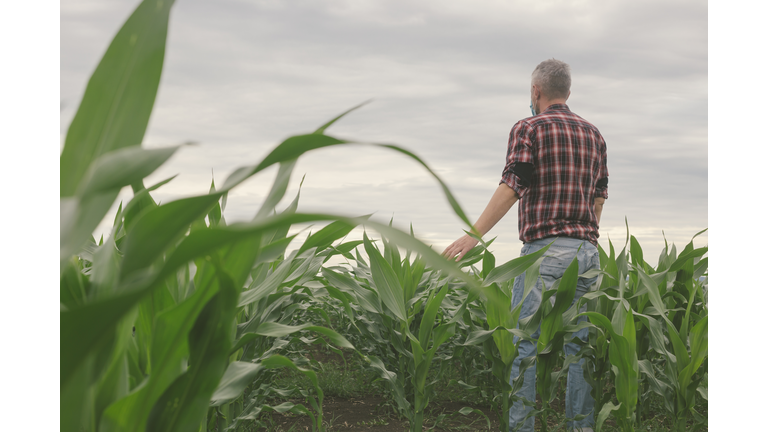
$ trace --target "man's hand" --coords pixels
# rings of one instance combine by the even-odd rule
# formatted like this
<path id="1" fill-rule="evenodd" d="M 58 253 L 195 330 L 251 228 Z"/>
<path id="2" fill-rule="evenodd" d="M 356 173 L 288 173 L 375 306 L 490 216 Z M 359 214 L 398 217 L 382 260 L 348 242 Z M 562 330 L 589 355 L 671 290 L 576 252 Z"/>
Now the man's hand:
<path id="1" fill-rule="evenodd" d="M 468 252 L 477 245 L 478 241 L 466 234 L 454 242 L 443 251 L 442 255 L 449 259 L 454 259 L 454 256 L 456 261 L 460 261 L 464 256 Z"/>
<path id="2" fill-rule="evenodd" d="M 506 184 L 502 183 L 497 188 L 477 222 L 475 223 L 473 231 L 480 237 L 486 234 L 509 210 L 519 198 L 516 192 Z M 466 234 L 454 242 L 447 248 L 443 251 L 442 255 L 450 259 L 456 257 L 456 261 L 460 261 L 467 252 L 477 245 L 478 241 Z"/>

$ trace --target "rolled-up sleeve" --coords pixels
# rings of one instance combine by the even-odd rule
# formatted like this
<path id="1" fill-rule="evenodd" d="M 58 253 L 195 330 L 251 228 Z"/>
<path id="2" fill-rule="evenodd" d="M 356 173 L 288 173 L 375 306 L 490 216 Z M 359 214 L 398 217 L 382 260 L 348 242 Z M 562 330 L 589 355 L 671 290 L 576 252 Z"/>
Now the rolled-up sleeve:
<path id="1" fill-rule="evenodd" d="M 601 152 L 601 156 L 600 163 L 595 191 L 595 197 L 601 197 L 607 200 L 608 196 L 608 175 L 609 177 L 607 166 L 607 147 L 604 141 L 601 136 L 600 144 Z"/>
<path id="2" fill-rule="evenodd" d="M 504 183 L 515 191 L 519 197 L 523 197 L 530 185 L 529 180 L 521 177 L 515 173 L 515 164 L 528 164 L 533 167 L 533 157 L 532 146 L 534 130 L 526 121 L 522 120 L 514 125 L 510 133 L 505 166 L 499 184 Z"/>

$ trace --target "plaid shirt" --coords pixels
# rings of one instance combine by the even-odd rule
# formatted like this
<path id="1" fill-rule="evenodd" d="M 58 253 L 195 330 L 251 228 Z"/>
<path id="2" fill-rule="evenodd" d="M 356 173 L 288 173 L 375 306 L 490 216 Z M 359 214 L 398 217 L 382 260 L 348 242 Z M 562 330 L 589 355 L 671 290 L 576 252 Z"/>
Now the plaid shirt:
<path id="1" fill-rule="evenodd" d="M 519 196 L 518 221 L 520 239 L 524 242 L 555 236 L 564 236 L 587 240 L 596 245 L 599 236 L 597 219 L 594 210 L 594 197 L 607 198 L 607 167 L 606 144 L 597 128 L 574 113 L 564 104 L 552 104 L 541 114 L 518 121 L 511 130 L 508 146 L 507 158 L 501 181 L 516 191 Z"/>

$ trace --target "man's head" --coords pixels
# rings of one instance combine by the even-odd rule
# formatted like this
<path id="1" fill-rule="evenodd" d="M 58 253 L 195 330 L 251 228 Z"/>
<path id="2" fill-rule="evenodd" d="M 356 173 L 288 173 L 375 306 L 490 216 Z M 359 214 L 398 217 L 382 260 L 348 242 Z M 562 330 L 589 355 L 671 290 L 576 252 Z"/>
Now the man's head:
<path id="1" fill-rule="evenodd" d="M 541 109 L 536 109 L 537 113 L 546 108 L 541 106 L 540 102 L 566 101 L 570 94 L 571 77 L 569 65 L 561 61 L 554 59 L 550 59 L 542 62 L 536 67 L 532 74 L 532 84 L 531 89 L 532 105 Z"/>

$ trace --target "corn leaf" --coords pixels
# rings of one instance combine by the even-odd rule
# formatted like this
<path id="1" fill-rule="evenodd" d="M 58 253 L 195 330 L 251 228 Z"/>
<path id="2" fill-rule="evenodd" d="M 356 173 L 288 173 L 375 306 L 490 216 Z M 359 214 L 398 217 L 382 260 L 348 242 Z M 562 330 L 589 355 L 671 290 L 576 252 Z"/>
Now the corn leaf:
<path id="1" fill-rule="evenodd" d="M 322 274 L 332 286 L 344 291 L 355 295 L 361 307 L 369 312 L 378 314 L 382 313 L 380 300 L 375 293 L 360 286 L 357 281 L 345 275 L 338 273 L 326 268 L 322 268 Z"/>
<path id="2" fill-rule="evenodd" d="M 284 196 L 288 186 L 290 178 L 297 161 L 296 158 L 285 162 L 280 163 L 278 171 L 274 183 L 261 207 L 257 213 L 256 219 L 268 216 L 273 212 L 276 206 Z"/>
<path id="3" fill-rule="evenodd" d="M 230 323 L 234 320 L 238 291 L 230 278 L 222 270 L 217 268 L 220 290 L 208 303 L 197 318 L 189 334 L 190 366 L 158 399 L 149 415 L 146 428 L 147 432 L 162 431 L 186 431 L 195 430 L 205 418 L 209 402 L 228 366 L 228 354 L 233 338 L 233 327 Z"/>
<path id="4" fill-rule="evenodd" d="M 264 367 L 268 369 L 284 367 L 297 371 L 305 375 L 310 380 L 314 387 L 319 389 L 319 384 L 316 373 L 314 371 L 296 366 L 294 362 L 284 356 L 278 355 L 274 355 L 262 360 L 260 364 Z"/>
<path id="5" fill-rule="evenodd" d="M 335 241 L 345 236 L 355 228 L 355 226 L 341 221 L 335 221 L 322 228 L 322 229 L 308 237 L 299 249 L 299 255 L 310 248 L 317 248 L 318 251 L 321 251 L 328 247 Z M 360 219 L 368 219 L 370 215 L 360 217 Z"/>
<path id="6" fill-rule="evenodd" d="M 354 349 L 354 346 L 345 338 L 333 330 L 324 327 L 305 324 L 297 326 L 293 326 L 282 324 L 275 322 L 265 322 L 260 325 L 254 333 L 264 336 L 275 337 L 281 337 L 303 330 L 310 330 L 321 334 L 327 337 L 335 344 L 344 348 Z"/>
<path id="7" fill-rule="evenodd" d="M 398 318 L 403 321 L 408 321 L 407 314 L 405 308 L 403 290 L 395 273 L 391 267 L 376 248 L 371 243 L 366 234 L 364 234 L 364 246 L 371 262 L 371 272 L 375 284 L 375 288 L 385 306 Z"/>
<path id="8" fill-rule="evenodd" d="M 691 330 L 690 338 L 691 354 L 690 362 L 682 369 L 678 378 L 680 389 L 684 391 L 691 382 L 691 378 L 699 368 L 705 358 L 706 358 L 708 349 L 708 317 L 705 317 L 695 325 Z"/>
<path id="9" fill-rule="evenodd" d="M 435 319 L 439 310 L 440 306 L 448 291 L 448 285 L 444 285 L 435 295 L 431 297 L 427 303 L 420 325 L 418 339 L 421 346 L 427 349 L 432 332 L 432 328 L 435 323 Z M 437 341 L 435 341 L 435 345 L 437 345 Z"/>
<path id="10" fill-rule="evenodd" d="M 556 299 L 553 307 L 549 312 L 544 314 L 541 325 L 541 331 L 537 345 L 537 350 L 540 352 L 547 346 L 554 337 L 556 332 L 561 330 L 563 317 L 562 316 L 572 303 L 575 295 L 576 286 L 578 279 L 578 260 L 574 257 L 561 278 L 557 281 L 559 285 L 556 292 Z M 542 297 L 542 303 L 546 302 Z"/>
<path id="11" fill-rule="evenodd" d="M 169 15 L 173 0 L 157 1 L 146 0 L 139 5 L 114 38 L 88 83 L 82 101 L 68 130 L 60 160 L 60 196 L 65 197 L 73 195 L 89 167 L 99 156 L 121 148 L 140 145 L 143 139 L 156 96 L 163 64 Z"/>
<path id="12" fill-rule="evenodd" d="M 211 398 L 210 406 L 219 406 L 238 398 L 243 392 L 248 385 L 252 383 L 256 376 L 264 369 L 263 365 L 239 361 L 235 361 L 229 364 L 214 393 Z"/>
<path id="13" fill-rule="evenodd" d="M 104 154 L 94 160 L 79 186 L 77 192 L 77 196 L 82 197 L 112 191 L 138 182 L 152 173 L 163 164 L 178 150 L 179 146 L 157 149 L 145 149 L 138 147 L 131 147 L 119 149 Z"/>
<path id="14" fill-rule="evenodd" d="M 483 281 L 484 286 L 488 286 L 494 283 L 500 284 L 513 279 L 524 272 L 529 267 L 538 260 L 539 257 L 545 254 L 551 244 L 550 244 L 534 253 L 522 256 L 509 261 L 506 263 L 493 269 Z"/>
<path id="15" fill-rule="evenodd" d="M 596 432 L 601 432 L 604 423 L 606 419 L 610 416 L 611 412 L 615 411 L 621 408 L 621 403 L 615 405 L 611 402 L 607 402 L 603 407 L 598 415 L 596 419 L 596 429 L 595 427 Z"/>

